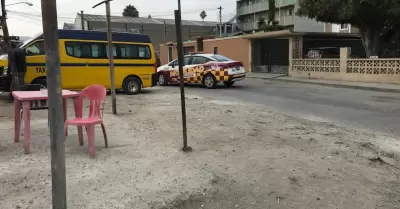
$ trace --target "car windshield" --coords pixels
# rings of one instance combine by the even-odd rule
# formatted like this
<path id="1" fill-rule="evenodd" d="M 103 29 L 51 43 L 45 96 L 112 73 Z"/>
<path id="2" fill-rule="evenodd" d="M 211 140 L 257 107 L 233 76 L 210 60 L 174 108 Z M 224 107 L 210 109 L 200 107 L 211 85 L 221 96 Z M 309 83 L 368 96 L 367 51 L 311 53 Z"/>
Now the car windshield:
<path id="1" fill-rule="evenodd" d="M 212 58 L 219 62 L 223 62 L 232 61 L 231 59 L 221 55 L 214 55 L 210 57 Z"/>

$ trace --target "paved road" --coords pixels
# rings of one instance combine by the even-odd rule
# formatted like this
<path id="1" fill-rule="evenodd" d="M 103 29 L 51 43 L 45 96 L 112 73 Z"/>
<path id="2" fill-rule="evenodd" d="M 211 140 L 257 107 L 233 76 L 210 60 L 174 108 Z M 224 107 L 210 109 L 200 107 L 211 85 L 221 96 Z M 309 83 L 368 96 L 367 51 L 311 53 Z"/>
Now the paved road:
<path id="1" fill-rule="evenodd" d="M 234 85 L 236 87 L 228 88 L 221 86 L 213 90 L 205 89 L 200 86 L 187 86 L 187 93 L 209 98 L 240 102 L 247 102 L 265 105 L 272 110 L 286 114 L 317 121 L 330 122 L 342 126 L 359 128 L 376 132 L 381 132 L 396 137 L 400 137 L 400 94 L 368 91 L 352 89 L 327 87 L 314 85 L 282 82 L 280 81 L 253 79 L 247 79 Z M 168 87 L 163 87 L 178 93 L 179 86 L 170 86 Z"/>

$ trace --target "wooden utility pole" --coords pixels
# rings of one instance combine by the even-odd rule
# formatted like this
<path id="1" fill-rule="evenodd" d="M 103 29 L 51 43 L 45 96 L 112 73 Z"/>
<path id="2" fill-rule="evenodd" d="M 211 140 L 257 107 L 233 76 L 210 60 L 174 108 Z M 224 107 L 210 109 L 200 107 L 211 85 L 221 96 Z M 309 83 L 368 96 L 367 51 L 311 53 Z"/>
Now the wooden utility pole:
<path id="1" fill-rule="evenodd" d="M 220 37 L 222 37 L 222 6 L 220 6 L 219 8 L 218 6 L 219 12 L 219 17 L 220 23 L 219 27 L 220 33 Z"/>
<path id="2" fill-rule="evenodd" d="M 2 13 L 1 18 L 1 24 L 3 32 L 4 45 L 2 46 L 5 54 L 10 52 L 12 48 L 9 34 L 7 22 L 7 13 L 6 9 L 5 0 L 1 0 L 1 9 Z"/>
<path id="3" fill-rule="evenodd" d="M 85 23 L 84 18 L 84 12 L 85 11 L 81 10 L 81 16 L 80 14 L 81 18 L 81 26 L 82 30 L 86 30 L 85 29 L 84 21 Z"/>
<path id="4" fill-rule="evenodd" d="M 184 75 L 183 71 L 184 61 L 183 44 L 182 39 L 182 34 L 181 13 L 181 5 L 180 0 L 178 0 L 178 10 L 174 11 L 175 16 L 176 34 L 177 38 L 178 58 L 179 71 L 180 83 L 181 103 L 182 117 L 183 139 L 183 146 L 182 151 L 187 152 L 193 151 L 192 150 L 192 148 L 188 146 L 187 139 L 187 133 L 186 112 L 185 98 L 184 83 Z"/>
<path id="5" fill-rule="evenodd" d="M 114 53 L 113 54 L 112 35 L 111 24 L 110 5 L 110 1 L 113 1 L 111 0 L 105 0 L 92 7 L 95 8 L 100 5 L 105 4 L 106 4 L 106 8 L 107 26 L 107 33 L 108 45 L 109 63 L 110 71 L 111 87 L 112 107 L 112 112 L 115 116 L 117 114 L 116 101 L 116 95 L 115 82 L 114 63 L 113 59 Z"/>
<path id="6" fill-rule="evenodd" d="M 164 20 L 164 43 L 168 42 L 167 41 L 167 29 L 166 20 Z"/>
<path id="7" fill-rule="evenodd" d="M 47 82 L 48 90 L 48 105 L 50 128 L 51 161 L 52 187 L 52 197 L 53 209 L 67 209 L 66 200 L 66 184 L 65 161 L 65 150 L 64 143 L 65 139 L 64 132 L 64 125 L 63 104 L 61 82 L 60 64 L 59 49 L 58 34 L 57 11 L 56 0 L 41 0 L 42 12 L 44 43 L 44 48 L 46 59 Z"/>

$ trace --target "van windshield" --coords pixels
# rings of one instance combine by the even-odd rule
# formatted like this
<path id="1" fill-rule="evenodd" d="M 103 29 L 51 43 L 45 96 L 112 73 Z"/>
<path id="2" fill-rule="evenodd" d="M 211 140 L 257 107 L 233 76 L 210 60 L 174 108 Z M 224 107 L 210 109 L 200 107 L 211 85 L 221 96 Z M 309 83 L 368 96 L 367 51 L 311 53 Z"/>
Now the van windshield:
<path id="1" fill-rule="evenodd" d="M 22 49 L 28 44 L 34 40 L 36 38 L 32 38 L 27 40 L 18 46 L 20 47 L 18 48 Z"/>

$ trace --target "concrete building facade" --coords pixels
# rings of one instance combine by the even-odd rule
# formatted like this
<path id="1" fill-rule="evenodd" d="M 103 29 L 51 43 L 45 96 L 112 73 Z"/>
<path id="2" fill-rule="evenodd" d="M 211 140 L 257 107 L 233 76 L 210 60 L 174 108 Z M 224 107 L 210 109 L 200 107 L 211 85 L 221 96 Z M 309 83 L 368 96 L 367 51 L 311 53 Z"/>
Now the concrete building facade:
<path id="1" fill-rule="evenodd" d="M 343 24 L 339 25 L 335 24 L 318 22 L 313 19 L 297 16 L 296 13 L 299 7 L 298 0 L 275 0 L 276 8 L 276 12 L 275 16 L 280 25 L 284 26 L 286 29 L 290 29 L 297 32 L 326 32 L 349 33 L 358 33 L 358 29 L 353 27 L 348 24 Z M 262 18 L 266 20 L 268 16 L 269 10 L 268 0 L 237 0 L 237 23 L 240 29 L 247 32 L 250 32 L 258 29 L 258 21 Z"/>

